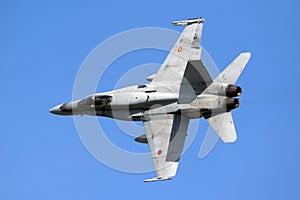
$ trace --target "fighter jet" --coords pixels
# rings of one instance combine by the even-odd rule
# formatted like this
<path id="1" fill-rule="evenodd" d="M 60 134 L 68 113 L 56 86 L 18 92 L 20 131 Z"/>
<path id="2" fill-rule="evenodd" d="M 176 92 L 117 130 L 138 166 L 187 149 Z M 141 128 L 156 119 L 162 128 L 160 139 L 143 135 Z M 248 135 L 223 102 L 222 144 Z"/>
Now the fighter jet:
<path id="1" fill-rule="evenodd" d="M 186 20 L 173 22 L 173 25 L 185 27 L 182 33 L 157 73 L 148 77 L 149 84 L 136 85 L 108 92 L 93 94 L 83 99 L 67 102 L 52 108 L 49 112 L 59 115 L 85 115 L 100 116 L 130 121 L 142 121 L 145 129 L 145 135 L 135 138 L 136 142 L 148 144 L 156 173 L 156 177 L 144 181 L 147 182 L 158 181 L 171 179 L 175 176 L 183 149 L 189 123 L 191 119 L 199 118 L 203 117 L 218 135 L 224 143 L 231 143 L 236 141 L 237 137 L 231 111 L 239 106 L 239 99 L 235 97 L 242 95 L 242 90 L 240 86 L 235 85 L 236 82 L 244 68 L 250 58 L 250 52 L 242 53 L 222 72 L 213 80 L 205 66 L 205 63 L 200 59 L 202 51 L 200 44 L 204 20 L 203 18 L 195 18 Z"/>

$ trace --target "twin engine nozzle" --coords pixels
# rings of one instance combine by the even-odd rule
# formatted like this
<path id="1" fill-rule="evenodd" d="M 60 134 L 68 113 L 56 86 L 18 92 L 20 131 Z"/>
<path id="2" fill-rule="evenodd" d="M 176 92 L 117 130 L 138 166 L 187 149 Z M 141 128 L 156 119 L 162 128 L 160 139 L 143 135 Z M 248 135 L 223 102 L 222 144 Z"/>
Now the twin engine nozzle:
<path id="1" fill-rule="evenodd" d="M 239 99 L 237 98 L 231 98 L 233 97 L 240 96 L 242 94 L 242 90 L 240 86 L 232 85 L 231 84 L 227 86 L 225 90 L 226 96 L 230 98 L 227 98 L 226 101 L 226 107 L 227 111 L 229 111 L 239 107 L 240 103 L 239 104 Z"/>
<path id="2" fill-rule="evenodd" d="M 231 84 L 227 86 L 225 90 L 225 92 L 226 96 L 230 98 L 233 97 L 240 96 L 242 94 L 242 90 L 240 86 L 232 85 Z"/>
<path id="3" fill-rule="evenodd" d="M 238 86 L 231 84 L 216 83 L 208 87 L 208 90 L 204 93 L 209 94 L 211 94 L 221 96 L 225 96 L 230 98 L 234 97 L 239 96 L 242 94 L 242 90 L 240 86 Z"/>
<path id="4" fill-rule="evenodd" d="M 226 110 L 229 111 L 239 107 L 240 103 L 239 104 L 239 99 L 237 98 L 226 98 Z"/>
<path id="5" fill-rule="evenodd" d="M 240 103 L 239 104 L 239 99 L 237 98 L 231 98 L 233 97 L 240 96 L 242 94 L 242 90 L 240 86 L 232 85 L 230 84 L 226 87 L 225 92 L 227 97 L 230 97 L 226 99 L 226 107 L 227 111 L 229 111 L 239 107 Z"/>

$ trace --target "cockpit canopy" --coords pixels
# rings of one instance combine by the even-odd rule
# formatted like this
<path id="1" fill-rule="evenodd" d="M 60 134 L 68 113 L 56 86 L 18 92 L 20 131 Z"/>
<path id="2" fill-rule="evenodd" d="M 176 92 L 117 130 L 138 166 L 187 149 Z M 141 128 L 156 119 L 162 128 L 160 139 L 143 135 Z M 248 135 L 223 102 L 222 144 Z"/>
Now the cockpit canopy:
<path id="1" fill-rule="evenodd" d="M 93 95 L 84 99 L 79 102 L 78 101 L 78 106 L 81 107 L 91 107 L 97 109 L 105 108 L 106 107 L 110 104 L 112 100 L 112 96 L 106 95 Z"/>

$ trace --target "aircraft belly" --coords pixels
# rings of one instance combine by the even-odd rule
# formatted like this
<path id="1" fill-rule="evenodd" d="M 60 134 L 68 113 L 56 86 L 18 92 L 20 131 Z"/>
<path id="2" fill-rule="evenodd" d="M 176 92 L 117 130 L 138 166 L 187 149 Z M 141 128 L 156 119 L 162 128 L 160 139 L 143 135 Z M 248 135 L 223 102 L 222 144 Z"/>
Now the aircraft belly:
<path id="1" fill-rule="evenodd" d="M 107 109 L 108 110 L 103 110 L 97 111 L 96 115 L 105 117 L 112 118 L 120 120 L 128 121 L 132 121 L 132 115 L 136 114 L 141 112 L 141 109 L 135 109 L 131 110 L 125 109 L 124 110 L 120 109 L 111 110 Z"/>

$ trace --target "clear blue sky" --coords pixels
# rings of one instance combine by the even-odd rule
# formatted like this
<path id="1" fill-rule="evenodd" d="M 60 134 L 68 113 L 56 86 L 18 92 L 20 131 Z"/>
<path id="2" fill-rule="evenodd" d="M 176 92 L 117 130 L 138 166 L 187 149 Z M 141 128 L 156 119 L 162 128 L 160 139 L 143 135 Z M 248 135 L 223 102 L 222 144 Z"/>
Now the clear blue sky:
<path id="1" fill-rule="evenodd" d="M 128 3 L 112 1 L 12 1 L 0 1 L 0 89 L 1 93 L 0 160 L 0 199 L 73 199 L 213 199 L 300 199 L 300 161 L 299 150 L 300 146 L 299 121 L 299 73 L 300 17 L 298 1 L 263 1 L 255 0 L 239 1 L 235 0 L 223 1 L 132 1 Z M 53 106 L 71 99 L 74 80 L 81 63 L 91 50 L 102 41 L 114 34 L 134 28 L 151 26 L 169 28 L 182 32 L 182 27 L 172 27 L 171 21 L 185 18 L 203 16 L 206 20 L 203 32 L 202 44 L 214 59 L 221 70 L 242 51 L 252 51 L 252 57 L 238 83 L 242 85 L 244 93 L 241 99 L 241 107 L 234 111 L 238 136 L 237 142 L 229 146 L 219 142 L 211 154 L 203 160 L 198 160 L 198 152 L 207 128 L 206 122 L 202 121 L 195 141 L 182 158 L 177 176 L 174 180 L 150 184 L 141 182 L 146 178 L 153 177 L 154 173 L 144 174 L 132 174 L 119 172 L 102 165 L 88 153 L 80 140 L 71 117 L 61 117 L 50 115 L 47 111 Z M 152 56 L 137 54 L 128 58 L 128 65 L 122 65 L 123 73 L 135 66 L 129 63 L 140 64 L 154 62 L 162 63 L 166 53 L 157 52 Z M 133 142 L 131 137 L 125 137 L 113 123 L 110 128 L 113 139 L 130 150 L 139 149 L 140 145 Z M 107 84 L 99 89 L 110 89 L 115 82 L 108 79 Z M 115 73 L 121 72 L 115 68 Z"/>

